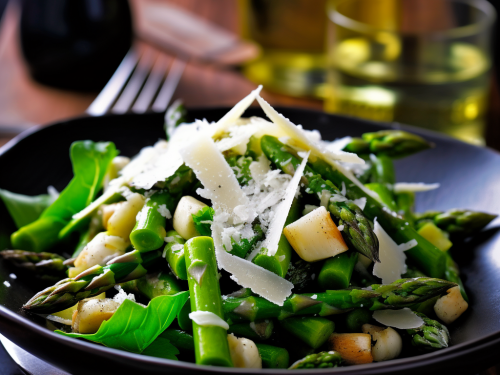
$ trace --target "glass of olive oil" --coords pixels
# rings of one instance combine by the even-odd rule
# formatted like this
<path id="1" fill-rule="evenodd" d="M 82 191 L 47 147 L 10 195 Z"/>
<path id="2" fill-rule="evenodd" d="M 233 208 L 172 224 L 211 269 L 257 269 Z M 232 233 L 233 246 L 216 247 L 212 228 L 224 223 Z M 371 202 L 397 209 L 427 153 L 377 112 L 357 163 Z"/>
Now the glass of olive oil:
<path id="1" fill-rule="evenodd" d="M 443 132 L 471 143 L 484 144 L 483 133 L 491 64 L 490 43 L 491 29 L 495 19 L 495 9 L 485 0 L 330 0 L 328 7 L 328 82 L 325 109 L 328 111 L 380 121 L 405 123 Z"/>
<path id="2" fill-rule="evenodd" d="M 250 80 L 263 85 L 268 89 L 281 93 L 294 96 L 307 96 L 319 98 L 323 98 L 326 84 L 326 70 L 325 41 L 327 20 L 326 13 L 326 0 L 239 0 L 240 23 L 241 33 L 244 38 L 254 41 L 261 47 L 260 57 L 244 65 L 243 72 Z"/>

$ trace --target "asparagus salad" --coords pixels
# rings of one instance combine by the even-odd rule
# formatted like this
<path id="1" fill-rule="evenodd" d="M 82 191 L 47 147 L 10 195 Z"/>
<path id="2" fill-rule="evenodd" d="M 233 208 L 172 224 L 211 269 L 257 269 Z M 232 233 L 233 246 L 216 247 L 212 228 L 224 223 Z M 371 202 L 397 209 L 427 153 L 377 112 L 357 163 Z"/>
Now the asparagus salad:
<path id="1" fill-rule="evenodd" d="M 1 252 L 2 258 L 49 285 L 24 304 L 23 309 L 56 322 L 59 334 L 149 356 L 188 361 L 201 365 L 253 368 L 325 368 L 370 363 L 446 348 L 451 340 L 447 326 L 454 323 L 468 307 L 468 298 L 449 250 L 452 244 L 481 230 L 496 216 L 462 209 L 417 214 L 412 211 L 415 193 L 438 188 L 438 184 L 396 183 L 393 160 L 433 147 L 424 138 L 396 129 L 363 134 L 362 138 L 345 138 L 332 142 L 323 141 L 318 131 L 308 131 L 286 119 L 260 97 L 258 87 L 217 122 L 183 123 L 184 109 L 175 103 L 166 114 L 166 137 L 131 159 L 119 155 L 112 142 L 74 141 L 70 153 L 75 177 L 60 194 L 26 197 L 0 189 L 0 195 L 19 229 L 11 237 L 12 249 Z M 267 118 L 240 116 L 257 99 Z"/>

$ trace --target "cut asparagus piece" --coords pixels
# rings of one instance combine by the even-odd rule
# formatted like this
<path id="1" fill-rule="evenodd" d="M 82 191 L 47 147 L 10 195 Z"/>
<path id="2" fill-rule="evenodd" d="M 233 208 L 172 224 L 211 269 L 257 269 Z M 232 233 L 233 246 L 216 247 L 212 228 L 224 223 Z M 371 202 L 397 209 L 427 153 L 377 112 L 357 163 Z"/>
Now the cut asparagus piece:
<path id="1" fill-rule="evenodd" d="M 344 147 L 344 151 L 352 152 L 361 155 L 371 154 L 380 155 L 385 155 L 392 158 L 401 158 L 432 147 L 434 145 L 421 137 L 401 130 L 383 130 L 378 132 L 364 133 L 361 138 L 352 138 L 351 142 Z"/>
<path id="2" fill-rule="evenodd" d="M 271 336 L 273 332 L 274 324 L 272 320 L 263 320 L 261 321 L 240 323 L 231 325 L 227 333 L 232 333 L 238 337 L 243 337 L 248 338 L 252 340 L 267 340 Z"/>
<path id="3" fill-rule="evenodd" d="M 30 299 L 22 308 L 26 310 L 37 313 L 49 313 L 60 311 L 72 306 L 81 300 L 87 298 L 100 294 L 117 284 L 142 277 L 147 273 L 146 269 L 157 261 L 162 256 L 160 252 L 150 252 L 142 254 L 139 251 L 135 250 L 109 261 L 107 266 L 101 266 L 97 265 L 83 272 L 74 278 L 68 278 L 60 281 L 53 286 L 43 290 Z"/>
<path id="4" fill-rule="evenodd" d="M 344 289 L 349 287 L 353 270 L 358 260 L 358 253 L 350 251 L 335 256 L 326 260 L 321 269 L 318 276 L 318 282 L 322 289 L 327 290 Z"/>
<path id="5" fill-rule="evenodd" d="M 154 193 L 146 202 L 137 216 L 137 221 L 130 235 L 130 240 L 136 250 L 143 252 L 155 250 L 163 245 L 166 234 L 166 220 L 172 217 L 171 215 L 178 201 L 178 197 L 171 194 L 167 190 L 162 190 Z"/>
<path id="6" fill-rule="evenodd" d="M 378 241 L 369 222 L 359 207 L 351 201 L 349 201 L 342 195 L 340 190 L 330 181 L 324 179 L 310 167 L 306 166 L 302 180 L 307 187 L 305 191 L 318 196 L 329 195 L 328 209 L 338 223 L 344 227 L 342 232 L 344 240 L 353 246 L 357 251 L 375 261 L 379 261 L 378 256 Z M 262 150 L 266 156 L 274 165 L 285 173 L 292 175 L 301 163 L 300 159 L 291 153 L 289 149 L 275 137 L 269 136 L 263 136 L 261 140 L 261 146 Z"/>
<path id="7" fill-rule="evenodd" d="M 271 256 L 267 255 L 267 249 L 263 248 L 262 251 L 253 258 L 252 262 L 284 278 L 288 271 L 290 265 L 292 253 L 292 249 L 284 234 L 282 234 L 278 245 L 278 249 L 275 255 Z M 297 220 L 300 216 L 301 205 L 298 199 L 294 199 L 286 220 L 285 225 L 286 226 Z"/>
<path id="8" fill-rule="evenodd" d="M 132 292 L 139 293 L 147 298 L 152 299 L 158 296 L 167 295 L 172 295 L 180 292 L 183 290 L 180 286 L 175 277 L 167 272 L 153 272 L 155 273 L 150 273 L 138 279 L 128 281 L 121 284 L 122 288 L 127 291 Z"/>
<path id="9" fill-rule="evenodd" d="M 170 268 L 176 277 L 182 280 L 187 280 L 187 275 L 185 259 L 184 250 L 185 241 L 176 231 L 172 230 L 166 233 L 167 244 L 164 249 L 163 254 L 168 263 Z"/>
<path id="10" fill-rule="evenodd" d="M 296 362 L 289 369 L 301 369 L 324 368 L 331 368 L 336 367 L 342 364 L 343 360 L 339 352 L 333 351 L 324 351 L 319 353 L 311 354 Z"/>
<path id="11" fill-rule="evenodd" d="M 257 348 L 262 359 L 262 368 L 287 368 L 289 364 L 289 354 L 287 350 L 283 348 L 278 347 L 265 344 L 256 343 Z"/>
<path id="12" fill-rule="evenodd" d="M 411 342 L 414 347 L 421 351 L 432 351 L 448 347 L 450 338 L 449 330 L 442 324 L 435 320 L 430 319 L 424 314 L 415 312 L 415 314 L 423 319 L 424 323 L 421 327 L 413 329 L 408 329 L 407 332 L 411 337 Z"/>
<path id="13" fill-rule="evenodd" d="M 218 278 L 218 273 L 214 246 L 212 238 L 208 237 L 195 237 L 186 242 L 184 248 L 190 294 L 190 303 L 192 312 L 199 312 L 203 311 L 212 313 L 222 319 L 224 318 L 221 300 L 221 296 Z M 227 332 L 224 328 L 217 326 L 201 326 L 193 321 L 193 334 L 195 345 L 196 364 L 232 367 L 232 362 L 229 350 L 227 336 Z M 190 271 L 191 267 L 203 262 L 205 266 L 202 274 L 195 277 Z"/>
<path id="14" fill-rule="evenodd" d="M 325 318 L 319 317 L 292 317 L 280 321 L 281 326 L 290 333 L 301 340 L 315 350 L 325 343 L 329 336 L 334 332 L 335 324 L 331 321 Z"/>
<path id="15" fill-rule="evenodd" d="M 492 214 L 464 209 L 451 209 L 445 212 L 439 211 L 430 211 L 420 214 L 415 214 L 416 218 L 415 226 L 419 229 L 426 221 L 430 221 L 443 230 L 449 233 L 452 238 L 463 238 L 475 235 L 483 229 L 487 225 L 498 216 Z"/>

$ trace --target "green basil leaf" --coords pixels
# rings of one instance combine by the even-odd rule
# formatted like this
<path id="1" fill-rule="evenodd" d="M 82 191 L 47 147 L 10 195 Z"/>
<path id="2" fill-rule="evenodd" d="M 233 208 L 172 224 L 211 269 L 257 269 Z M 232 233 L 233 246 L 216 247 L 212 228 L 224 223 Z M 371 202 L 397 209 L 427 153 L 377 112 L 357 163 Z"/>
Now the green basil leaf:
<path id="1" fill-rule="evenodd" d="M 141 354 L 155 357 L 168 359 L 177 360 L 176 356 L 180 353 L 178 349 L 172 344 L 171 344 L 169 340 L 159 335 Z"/>
<path id="2" fill-rule="evenodd" d="M 20 228 L 33 222 L 38 219 L 44 210 L 54 202 L 55 198 L 47 194 L 35 196 L 29 196 L 10 192 L 6 190 L 0 189 L 0 197 L 4 203 L 10 215 L 18 228 Z"/>
<path id="3" fill-rule="evenodd" d="M 174 295 L 162 296 L 152 299 L 147 307 L 126 299 L 109 320 L 102 323 L 98 331 L 94 334 L 89 334 L 67 333 L 60 331 L 55 332 L 69 337 L 80 338 L 99 343 L 108 347 L 125 350 L 130 352 L 141 353 L 170 325 L 188 299 L 189 294 L 188 290 Z M 158 353 L 158 348 L 154 347 L 151 350 L 152 353 Z"/>
<path id="4" fill-rule="evenodd" d="M 196 230 L 200 233 L 201 236 L 211 236 L 211 224 L 201 222 L 206 221 L 213 221 L 214 213 L 214 209 L 208 206 L 203 208 L 195 214 L 192 214 L 193 219 Z"/>
<path id="5" fill-rule="evenodd" d="M 110 142 L 93 142 L 88 140 L 75 142 L 71 145 L 70 154 L 73 167 L 74 176 L 66 188 L 61 192 L 59 196 L 42 214 L 39 219 L 21 228 L 16 232 L 12 234 L 11 241 L 15 248 L 39 252 L 47 249 L 56 244 L 60 238 L 65 238 L 76 229 L 82 228 L 89 219 L 75 220 L 71 221 L 73 215 L 82 210 L 91 203 L 102 186 L 103 180 L 107 170 L 112 160 L 118 153 L 114 144 Z"/>

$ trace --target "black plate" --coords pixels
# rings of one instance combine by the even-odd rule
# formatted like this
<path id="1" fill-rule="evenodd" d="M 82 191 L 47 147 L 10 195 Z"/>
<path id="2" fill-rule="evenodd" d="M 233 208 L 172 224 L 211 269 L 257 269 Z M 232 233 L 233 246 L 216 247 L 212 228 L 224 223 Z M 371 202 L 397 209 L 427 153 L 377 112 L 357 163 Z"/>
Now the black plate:
<path id="1" fill-rule="evenodd" d="M 469 310 L 451 327 L 452 347 L 431 354 L 379 363 L 328 370 L 315 370 L 310 373 L 363 374 L 384 374 L 402 372 L 406 374 L 439 373 L 450 371 L 457 373 L 474 373 L 499 361 L 500 339 L 500 232 L 492 225 L 473 241 L 462 246 L 460 261 L 471 301 Z M 69 145 L 75 140 L 114 141 L 123 154 L 129 156 L 135 155 L 141 148 L 164 137 L 162 116 L 155 114 L 79 118 L 56 124 L 20 137 L 0 149 L 0 188 L 29 195 L 44 193 L 49 184 L 61 190 L 71 178 L 71 167 L 68 155 Z M 7 277 L 13 270 L 0 263 L 0 281 L 9 280 L 12 285 L 9 289 L 0 283 L 0 333 L 21 347 L 52 364 L 74 374 L 84 373 L 103 374 L 137 371 L 142 374 L 157 373 L 191 373 L 200 372 L 223 373 L 289 373 L 283 370 L 267 370 L 255 371 L 202 367 L 187 363 L 159 359 L 132 354 L 57 335 L 49 330 L 44 319 L 23 313 L 19 307 L 41 288 L 25 281 L 21 277 L 13 281 Z M 476 147 L 434 133 L 412 128 L 407 128 L 436 143 L 436 148 L 398 161 L 396 165 L 398 181 L 413 182 L 441 182 L 441 189 L 418 195 L 417 210 L 465 207 L 500 214 L 500 155 L 490 150 Z M 380 124 L 300 109 L 280 108 L 281 112 L 295 123 L 320 130 L 326 140 L 396 126 Z M 191 117 L 216 121 L 226 113 L 227 109 L 190 110 Z M 264 116 L 260 109 L 252 108 L 245 114 Z M 2 215 L 2 228 L 10 226 L 6 218 Z"/>

